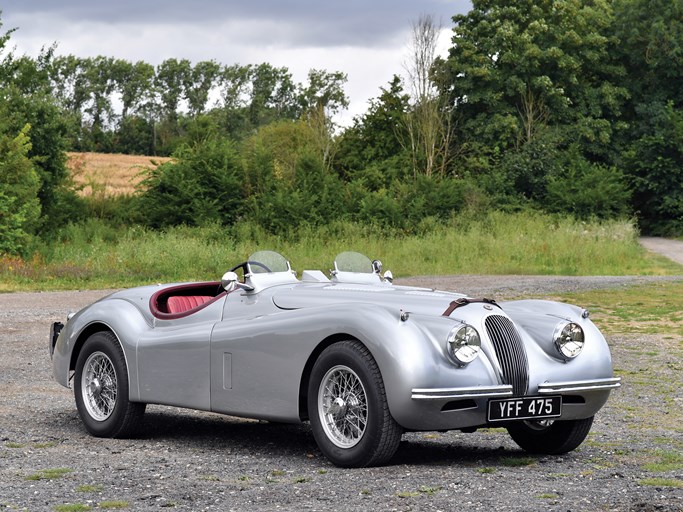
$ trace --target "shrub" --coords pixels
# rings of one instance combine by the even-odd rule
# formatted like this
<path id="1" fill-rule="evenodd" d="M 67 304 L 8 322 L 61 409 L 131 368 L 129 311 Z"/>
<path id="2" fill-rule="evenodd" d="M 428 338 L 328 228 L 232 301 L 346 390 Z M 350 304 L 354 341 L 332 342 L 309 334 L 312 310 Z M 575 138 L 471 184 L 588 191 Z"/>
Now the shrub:
<path id="1" fill-rule="evenodd" d="M 156 228 L 177 225 L 202 225 L 214 222 L 230 224 L 241 215 L 244 204 L 244 197 L 242 184 L 243 170 L 239 156 L 232 143 L 226 140 L 211 139 L 197 143 L 193 146 L 183 145 L 174 155 L 174 160 L 165 163 L 150 171 L 146 179 L 142 182 L 143 192 L 140 198 L 140 208 L 145 214 L 144 222 L 148 225 Z"/>

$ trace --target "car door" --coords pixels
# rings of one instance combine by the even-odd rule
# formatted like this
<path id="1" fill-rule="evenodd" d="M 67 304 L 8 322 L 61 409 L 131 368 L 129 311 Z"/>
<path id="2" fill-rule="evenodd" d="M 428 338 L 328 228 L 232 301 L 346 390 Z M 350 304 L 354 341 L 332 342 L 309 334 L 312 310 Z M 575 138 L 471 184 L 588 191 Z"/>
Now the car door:
<path id="1" fill-rule="evenodd" d="M 164 404 L 206 410 L 210 410 L 210 342 L 212 330 L 222 316 L 224 300 L 220 300 L 187 317 L 169 320 L 155 319 L 154 327 L 142 335 L 138 343 L 138 358 L 140 394 L 141 400 L 148 403 Z"/>
<path id="2" fill-rule="evenodd" d="M 288 318 L 291 313 L 281 312 L 274 305 L 269 295 L 238 293 L 231 293 L 226 300 L 224 318 L 213 330 L 211 344 L 211 409 L 215 412 L 282 421 L 298 421 L 298 388 L 305 359 L 305 351 L 291 341 L 297 337 L 292 335 L 292 325 Z"/>

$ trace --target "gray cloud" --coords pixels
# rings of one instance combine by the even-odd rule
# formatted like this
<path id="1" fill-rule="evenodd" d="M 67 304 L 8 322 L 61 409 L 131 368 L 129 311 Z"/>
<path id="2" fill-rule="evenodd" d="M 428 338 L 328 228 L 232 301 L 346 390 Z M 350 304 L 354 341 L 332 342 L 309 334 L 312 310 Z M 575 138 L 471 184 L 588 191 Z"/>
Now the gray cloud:
<path id="1" fill-rule="evenodd" d="M 184 0 L 120 0 L 116 2 L 103 2 L 91 0 L 63 0 L 59 2 L 52 0 L 4 0 L 2 19 L 9 16 L 49 17 L 66 22 L 95 22 L 113 24 L 155 25 L 160 24 L 205 24 L 210 27 L 222 22 L 229 23 L 261 21 L 279 28 L 269 36 L 279 38 L 279 43 L 294 46 L 371 46 L 380 45 L 406 29 L 411 21 L 424 12 L 441 19 L 445 26 L 450 26 L 450 17 L 469 8 L 469 1 L 456 2 L 443 0 L 389 0 L 296 0 L 290 1 L 272 0 L 251 2 L 242 0 L 202 0 L 191 2 Z M 254 34 L 258 38 L 264 34 Z"/>

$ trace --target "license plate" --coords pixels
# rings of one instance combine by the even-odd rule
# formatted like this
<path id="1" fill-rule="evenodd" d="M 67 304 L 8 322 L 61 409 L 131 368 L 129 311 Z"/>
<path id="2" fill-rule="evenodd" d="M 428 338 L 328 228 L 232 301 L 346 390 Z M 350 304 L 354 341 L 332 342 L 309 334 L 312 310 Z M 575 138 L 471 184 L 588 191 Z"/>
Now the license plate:
<path id="1" fill-rule="evenodd" d="M 528 397 L 508 399 L 490 400 L 488 404 L 488 421 L 492 422 L 499 421 L 530 419 L 538 419 L 553 418 L 561 416 L 562 402 L 562 396 L 550 396 L 546 397 Z"/>

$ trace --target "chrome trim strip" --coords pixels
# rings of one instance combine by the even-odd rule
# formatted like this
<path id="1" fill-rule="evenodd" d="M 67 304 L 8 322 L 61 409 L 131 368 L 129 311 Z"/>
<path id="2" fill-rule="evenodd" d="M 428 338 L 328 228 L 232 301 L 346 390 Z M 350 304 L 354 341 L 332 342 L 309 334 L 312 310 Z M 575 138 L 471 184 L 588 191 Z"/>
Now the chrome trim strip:
<path id="1" fill-rule="evenodd" d="M 415 400 L 441 400 L 492 397 L 502 397 L 513 396 L 512 385 L 501 385 L 499 386 L 483 386 L 467 388 L 427 388 L 423 389 L 419 388 L 412 389 L 411 399 Z"/>
<path id="2" fill-rule="evenodd" d="M 613 378 L 579 381 L 563 382 L 549 383 L 547 382 L 539 384 L 537 392 L 541 395 L 548 394 L 565 393 L 583 391 L 598 391 L 616 389 L 621 387 L 621 378 Z"/>

